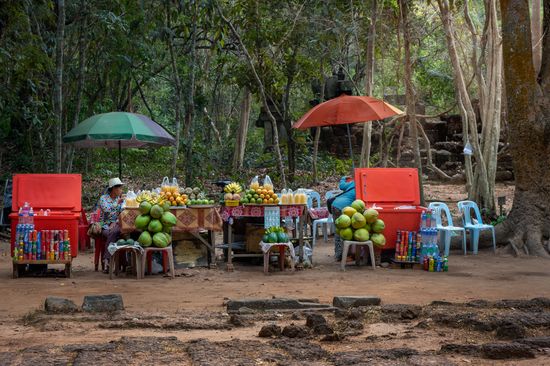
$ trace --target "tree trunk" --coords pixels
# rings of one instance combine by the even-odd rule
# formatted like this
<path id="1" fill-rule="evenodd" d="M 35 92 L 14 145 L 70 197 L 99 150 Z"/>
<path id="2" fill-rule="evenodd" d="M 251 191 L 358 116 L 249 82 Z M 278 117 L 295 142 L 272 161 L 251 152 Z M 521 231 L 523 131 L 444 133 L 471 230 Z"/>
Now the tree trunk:
<path id="1" fill-rule="evenodd" d="M 376 24 L 378 16 L 378 4 L 377 0 L 372 0 L 371 13 L 371 22 L 367 42 L 366 61 L 365 90 L 365 94 L 372 97 L 374 86 L 374 64 L 375 60 L 374 55 L 376 32 Z M 372 122 L 368 122 L 363 124 L 362 148 L 360 158 L 360 167 L 369 167 L 370 163 L 370 159 L 372 135 Z"/>
<path id="2" fill-rule="evenodd" d="M 238 170 L 242 169 L 244 160 L 245 151 L 248 131 L 251 107 L 251 99 L 252 95 L 249 89 L 245 87 L 245 89 L 243 93 L 243 97 L 241 105 L 241 113 L 239 126 L 236 137 L 235 147 L 233 159 L 233 169 L 238 171 Z"/>
<path id="3" fill-rule="evenodd" d="M 252 58 L 242 40 L 239 34 L 231 21 L 225 17 L 218 3 L 217 5 L 217 9 L 220 16 L 224 22 L 228 25 L 237 41 L 248 63 L 258 87 L 260 96 L 264 107 L 270 121 L 272 125 L 273 131 L 274 148 L 276 153 L 282 185 L 286 189 L 286 180 L 283 160 L 280 148 L 279 139 L 278 126 L 275 118 L 271 112 L 267 100 L 264 86 L 255 68 Z"/>
<path id="4" fill-rule="evenodd" d="M 412 76 L 412 66 L 410 45 L 411 41 L 409 17 L 409 0 L 400 0 L 399 5 L 401 13 L 400 19 L 402 23 L 404 46 L 404 52 L 405 56 L 404 63 L 404 75 L 406 91 L 406 101 L 408 121 L 410 131 L 413 142 L 413 146 L 415 159 L 421 191 L 421 205 L 424 205 L 422 177 L 422 164 L 420 152 L 415 106 L 416 100 L 416 93 L 413 85 Z"/>
<path id="5" fill-rule="evenodd" d="M 473 146 L 473 154 L 476 160 L 476 166 L 479 170 L 479 186 L 474 188 L 474 177 L 471 156 L 465 154 L 465 162 L 466 186 L 469 198 L 473 199 L 480 193 L 482 207 L 494 207 L 494 198 L 491 194 L 488 181 L 487 168 L 480 146 L 475 112 L 468 92 L 458 53 L 456 46 L 454 21 L 451 14 L 448 0 L 437 0 L 440 11 L 440 15 L 445 33 L 449 54 L 451 60 L 458 105 L 461 112 L 463 135 L 463 142 L 465 146 L 469 143 Z"/>
<path id="6" fill-rule="evenodd" d="M 509 129 L 511 134 L 510 147 L 513 160 L 516 185 L 513 206 L 508 218 L 501 226 L 498 231 L 516 254 L 528 254 L 548 257 L 547 249 L 543 245 L 543 238 L 548 238 L 550 225 L 550 169 L 550 143 L 550 60 L 550 3 L 544 2 L 544 29 L 541 71 L 538 83 L 534 69 L 530 28 L 529 5 L 525 0 L 500 0 L 502 21 L 503 53 L 503 64 L 507 99 Z"/>
<path id="7" fill-rule="evenodd" d="M 55 169 L 57 173 L 62 173 L 62 141 L 63 119 L 62 113 L 63 109 L 63 101 L 62 97 L 63 91 L 63 67 L 64 45 L 65 13 L 65 7 L 64 0 L 57 0 L 57 19 L 56 42 L 56 48 L 55 52 L 56 58 L 56 65 L 54 81 L 54 112 L 56 121 L 55 136 Z"/>
<path id="8" fill-rule="evenodd" d="M 495 212 L 494 197 L 494 192 L 497 164 L 497 156 L 500 131 L 502 88 L 502 53 L 500 33 L 498 26 L 498 16 L 496 6 L 496 0 L 485 0 L 485 24 L 483 31 L 481 50 L 481 56 L 478 60 L 477 52 L 478 46 L 478 33 L 469 13 L 468 1 L 464 4 L 464 16 L 472 37 L 472 58 L 471 63 L 477 83 L 479 96 L 480 114 L 482 125 L 480 148 L 484 159 L 487 176 L 483 177 L 481 167 L 478 163 L 475 168 L 472 186 L 474 201 L 483 203 L 483 207 L 491 213 Z M 485 186 L 488 186 L 488 193 L 486 198 L 482 193 Z"/>
<path id="9" fill-rule="evenodd" d="M 86 47 L 85 40 L 86 42 L 87 22 L 87 16 L 84 16 L 79 32 L 80 32 L 78 45 L 79 49 L 79 60 L 78 75 L 76 97 L 76 103 L 72 128 L 76 127 L 79 123 L 82 104 L 82 98 L 84 86 L 85 69 L 86 55 Z M 66 173 L 70 173 L 72 170 L 75 152 L 74 146 L 70 146 L 70 150 L 69 156 Z"/>
<path id="10" fill-rule="evenodd" d="M 173 35 L 171 31 L 168 40 L 168 47 L 169 51 L 175 90 L 175 119 L 175 145 L 173 149 L 172 163 L 171 172 L 173 177 L 177 177 L 177 167 L 181 135 L 181 111 L 182 89 L 181 81 L 178 72 L 174 47 Z M 168 1 L 166 4 L 167 26 L 171 30 L 171 22 L 170 5 Z"/>
<path id="11" fill-rule="evenodd" d="M 531 32 L 533 52 L 533 61 L 535 73 L 537 76 L 540 71 L 541 64 L 542 58 L 542 33 L 541 10 L 541 0 L 531 0 L 532 9 L 531 12 Z"/>
<path id="12" fill-rule="evenodd" d="M 184 137 L 185 145 L 185 182 L 188 187 L 192 184 L 193 174 L 192 167 L 194 166 L 192 156 L 192 152 L 194 136 L 193 122 L 195 110 L 194 109 L 195 80 L 196 72 L 196 47 L 197 31 L 198 9 L 198 5 L 196 1 L 192 3 L 193 9 L 193 22 L 190 48 L 191 56 L 190 54 L 191 59 L 188 66 L 190 68 L 188 92 L 186 105 Z"/>
<path id="13" fill-rule="evenodd" d="M 321 132 L 321 127 L 316 127 L 315 130 L 314 140 L 313 153 L 313 158 L 312 162 L 313 168 L 313 175 L 312 180 L 314 185 L 318 183 L 319 180 L 318 175 L 318 168 L 317 164 L 318 160 L 318 151 L 319 143 Z"/>

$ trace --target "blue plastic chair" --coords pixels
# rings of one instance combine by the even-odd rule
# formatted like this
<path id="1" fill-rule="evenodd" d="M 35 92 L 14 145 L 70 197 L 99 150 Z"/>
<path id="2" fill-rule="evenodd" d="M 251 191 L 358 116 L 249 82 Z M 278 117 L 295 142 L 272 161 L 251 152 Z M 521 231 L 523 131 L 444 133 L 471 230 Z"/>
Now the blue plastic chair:
<path id="1" fill-rule="evenodd" d="M 493 246 L 494 252 L 496 252 L 496 247 L 495 230 L 493 225 L 483 224 L 482 218 L 478 206 L 475 202 L 471 201 L 459 201 L 458 204 L 458 208 L 462 215 L 462 219 L 464 228 L 469 231 L 470 235 L 470 242 L 473 254 L 477 254 L 478 250 L 479 236 L 481 231 L 486 230 L 491 230 L 492 234 Z M 473 220 L 471 213 L 472 208 L 475 215 L 475 223 Z"/>
<path id="2" fill-rule="evenodd" d="M 436 227 L 440 234 L 440 242 L 444 243 L 444 255 L 447 256 L 449 255 L 451 241 L 451 237 L 453 232 L 461 232 L 463 237 L 463 248 L 465 256 L 466 254 L 466 238 L 465 229 L 462 227 L 453 226 L 452 216 L 448 207 L 445 203 L 437 202 L 431 202 L 428 207 L 432 212 L 432 216 L 436 221 Z M 442 217 L 443 213 L 446 216 L 447 226 L 443 226 L 442 221 Z"/>
<path id="3" fill-rule="evenodd" d="M 312 207 L 318 208 L 322 207 L 321 206 L 321 197 L 319 193 L 313 190 L 309 189 L 305 191 L 308 197 L 307 202 L 307 207 L 310 208 L 314 208 Z M 316 202 L 316 207 L 314 205 L 314 199 Z"/>
<path id="4" fill-rule="evenodd" d="M 323 230 L 324 241 L 326 242 L 328 239 L 328 229 L 329 225 L 332 229 L 332 232 L 335 232 L 334 220 L 331 212 L 327 218 L 314 220 L 312 224 L 313 232 L 312 247 L 314 247 L 316 242 L 318 226 L 322 226 Z M 342 192 L 339 190 L 330 190 L 325 195 L 325 199 L 327 200 Z"/>

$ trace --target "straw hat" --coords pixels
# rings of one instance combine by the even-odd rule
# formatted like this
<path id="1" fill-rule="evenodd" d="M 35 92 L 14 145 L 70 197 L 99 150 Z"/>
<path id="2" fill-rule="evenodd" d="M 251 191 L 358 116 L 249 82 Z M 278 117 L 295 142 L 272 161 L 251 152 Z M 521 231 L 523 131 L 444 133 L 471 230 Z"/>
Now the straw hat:
<path id="1" fill-rule="evenodd" d="M 108 184 L 108 188 L 110 189 L 116 186 L 120 186 L 125 184 L 118 178 L 113 178 L 109 180 Z"/>

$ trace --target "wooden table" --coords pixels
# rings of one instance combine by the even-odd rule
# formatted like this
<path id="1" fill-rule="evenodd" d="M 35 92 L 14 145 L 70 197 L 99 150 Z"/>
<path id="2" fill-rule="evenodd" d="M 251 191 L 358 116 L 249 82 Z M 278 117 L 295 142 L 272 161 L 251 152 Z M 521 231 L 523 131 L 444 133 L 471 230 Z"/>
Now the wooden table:
<path id="1" fill-rule="evenodd" d="M 222 231 L 222 219 L 219 211 L 219 207 L 173 207 L 169 211 L 176 216 L 176 225 L 172 227 L 172 232 L 188 232 L 200 241 L 204 245 L 205 245 L 210 253 L 211 260 L 209 265 L 212 268 L 216 266 L 215 259 L 215 236 L 213 232 Z M 136 230 L 135 225 L 135 219 L 140 213 L 138 208 L 127 208 L 120 213 L 121 233 L 130 233 Z M 198 233 L 202 230 L 208 231 L 208 240 L 206 240 Z"/>
<path id="2" fill-rule="evenodd" d="M 66 259 L 64 260 L 23 260 L 13 261 L 13 278 L 19 278 L 19 270 L 18 266 L 28 264 L 36 264 L 34 265 L 41 264 L 65 264 L 65 274 L 67 278 L 70 278 L 71 276 L 72 259 Z"/>
<path id="3" fill-rule="evenodd" d="M 227 222 L 229 227 L 228 234 L 228 247 L 227 270 L 232 272 L 234 269 L 232 259 L 234 257 L 239 257 L 243 256 L 248 257 L 257 255 L 245 254 L 236 255 L 232 253 L 233 231 L 233 218 L 250 217 L 264 217 L 264 207 L 280 207 L 280 218 L 290 217 L 294 219 L 299 218 L 298 223 L 299 253 L 299 260 L 301 265 L 303 260 L 304 230 L 304 225 L 307 212 L 305 204 L 279 205 L 252 205 L 248 205 L 232 207 L 227 206 L 221 207 L 221 216 L 224 222 Z M 261 253 L 259 256 L 264 256 Z"/>

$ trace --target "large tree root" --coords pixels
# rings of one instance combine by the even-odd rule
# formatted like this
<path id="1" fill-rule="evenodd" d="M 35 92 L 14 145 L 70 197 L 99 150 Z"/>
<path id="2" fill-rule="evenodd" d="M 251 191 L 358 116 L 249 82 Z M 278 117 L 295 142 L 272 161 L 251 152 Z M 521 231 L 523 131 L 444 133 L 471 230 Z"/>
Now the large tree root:
<path id="1" fill-rule="evenodd" d="M 536 256 L 550 259 L 550 243 L 548 237 L 548 226 L 542 224 L 514 225 L 510 220 L 495 226 L 495 233 L 497 244 L 497 253 L 502 254 L 511 254 L 517 257 L 524 256 Z M 492 237 L 491 232 L 487 230 L 480 233 L 479 248 L 492 248 Z M 462 248 L 462 238 L 458 236 L 453 238 L 452 247 L 456 249 Z"/>

